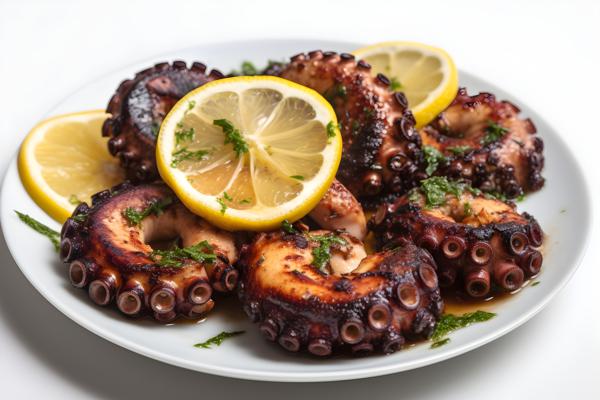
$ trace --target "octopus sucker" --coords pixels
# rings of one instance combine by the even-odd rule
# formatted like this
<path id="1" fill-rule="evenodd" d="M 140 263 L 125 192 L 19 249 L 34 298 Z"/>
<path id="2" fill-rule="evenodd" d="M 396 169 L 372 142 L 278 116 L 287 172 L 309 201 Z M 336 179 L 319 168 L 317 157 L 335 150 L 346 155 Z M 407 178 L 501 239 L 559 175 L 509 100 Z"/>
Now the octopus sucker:
<path id="1" fill-rule="evenodd" d="M 521 288 L 525 280 L 539 274 L 543 259 L 540 249 L 543 239 L 543 233 L 535 218 L 526 213 L 519 214 L 516 210 L 514 203 L 508 203 L 466 191 L 457 196 L 448 196 L 443 205 L 427 206 L 423 197 L 415 199 L 405 195 L 392 204 L 383 205 L 369 222 L 376 239 L 376 248 L 383 249 L 400 244 L 411 243 L 426 249 L 432 254 L 438 267 L 437 273 L 441 287 L 457 287 L 472 298 L 483 298 L 496 292 L 510 292 Z"/>
<path id="2" fill-rule="evenodd" d="M 453 179 L 462 179 L 470 182 L 472 186 L 488 192 L 500 193 L 509 198 L 514 198 L 541 188 L 545 182 L 541 174 L 544 165 L 543 141 L 536 133 L 536 128 L 531 120 L 519 118 L 520 108 L 507 101 L 498 101 L 494 95 L 489 93 L 480 93 L 474 96 L 469 96 L 465 88 L 460 88 L 455 99 L 450 106 L 419 132 L 424 146 L 430 146 L 439 151 L 445 159 L 435 171 L 435 175 L 446 176 Z"/>
<path id="3" fill-rule="evenodd" d="M 390 90 L 390 81 L 382 74 L 372 76 L 370 65 L 362 60 L 356 61 L 352 55 L 344 53 L 340 54 L 332 52 L 313 51 L 306 54 L 299 54 L 291 58 L 290 62 L 280 73 L 281 77 L 311 88 L 323 95 L 333 106 L 339 121 L 344 142 L 342 158 L 337 177 L 361 202 L 366 207 L 370 209 L 382 202 L 410 189 L 427 176 L 421 170 L 422 159 L 420 149 L 421 138 L 415 128 L 415 121 L 404 94 Z"/>
<path id="4" fill-rule="evenodd" d="M 105 122 L 102 129 L 103 136 L 111 137 L 108 143 L 109 152 L 119 158 L 121 164 L 125 169 L 127 178 L 134 182 L 146 182 L 159 178 L 155 160 L 155 143 L 158 131 L 164 118 L 176 102 L 190 91 L 211 81 L 225 77 L 220 71 L 214 69 L 209 72 L 204 64 L 195 61 L 188 67 L 184 61 L 175 61 L 171 64 L 164 62 L 137 73 L 133 79 L 129 79 L 122 82 L 108 104 L 106 112 L 112 115 Z"/>
<path id="5" fill-rule="evenodd" d="M 361 241 L 343 231 L 299 231 L 292 233 L 278 231 L 258 234 L 254 240 L 244 248 L 240 263 L 242 274 L 238 294 L 250 319 L 259 324 L 259 330 L 265 338 L 292 352 L 304 350 L 321 357 L 344 351 L 357 355 L 363 355 L 376 351 L 388 354 L 400 350 L 406 341 L 430 337 L 444 307 L 438 286 L 435 263 L 427 251 L 410 244 L 367 256 Z M 337 238 L 329 250 L 332 260 L 337 257 L 340 263 L 329 262 L 320 266 L 315 266 L 316 255 L 324 237 Z M 351 265 L 348 272 L 344 266 L 342 260 Z"/>
<path id="6" fill-rule="evenodd" d="M 160 182 L 135 186 L 126 183 L 93 195 L 91 205 L 81 203 L 62 227 L 61 235 L 60 257 L 68 266 L 68 275 L 73 286 L 87 290 L 92 301 L 102 307 L 113 303 L 125 315 L 133 317 L 150 314 L 159 322 L 170 322 L 178 317 L 199 318 L 207 314 L 214 306 L 213 292 L 232 292 L 237 285 L 239 273 L 232 265 L 238 260 L 238 253 L 232 234 L 215 228 L 189 211 L 178 201 L 173 192 Z"/>

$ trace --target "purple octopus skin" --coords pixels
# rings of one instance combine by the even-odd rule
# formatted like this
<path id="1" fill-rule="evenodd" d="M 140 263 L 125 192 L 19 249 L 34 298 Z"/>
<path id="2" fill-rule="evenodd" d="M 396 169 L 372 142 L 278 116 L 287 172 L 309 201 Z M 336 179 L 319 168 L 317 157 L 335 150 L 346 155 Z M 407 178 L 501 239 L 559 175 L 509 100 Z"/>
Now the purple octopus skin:
<path id="1" fill-rule="evenodd" d="M 500 193 L 509 198 L 515 198 L 526 193 L 538 190 L 544 185 L 544 178 L 540 175 L 544 165 L 543 141 L 536 133 L 536 128 L 531 120 L 519 118 L 519 108 L 507 101 L 498 101 L 491 93 L 480 93 L 474 96 L 468 96 L 466 89 L 460 88 L 452 104 L 429 124 L 421 129 L 420 133 L 423 144 L 437 149 L 445 158 L 435 172 L 435 175 L 446 176 L 456 180 L 463 180 L 486 192 Z"/>
<path id="2" fill-rule="evenodd" d="M 502 292 L 510 292 L 521 288 L 525 280 L 538 274 L 542 266 L 543 257 L 539 249 L 543 242 L 543 232 L 534 217 L 526 213 L 520 214 L 516 212 L 514 203 L 509 204 L 479 195 L 465 193 L 458 197 L 448 198 L 446 205 L 435 207 L 425 207 L 422 197 L 416 201 L 408 196 L 401 197 L 394 204 L 382 205 L 368 223 L 375 236 L 377 249 L 389 248 L 404 243 L 413 243 L 430 251 L 437 263 L 440 287 L 455 287 L 473 298 L 484 298 L 492 294 Z"/>
<path id="3" fill-rule="evenodd" d="M 339 54 L 332 52 L 313 51 L 306 54 L 299 54 L 291 58 L 291 62 L 280 73 L 281 77 L 311 88 L 323 95 L 333 106 L 340 124 L 343 140 L 343 154 L 337 177 L 359 200 L 366 209 L 372 209 L 382 202 L 392 199 L 398 195 L 406 192 L 427 176 L 422 170 L 421 139 L 415 127 L 415 121 L 404 94 L 390 90 L 390 80 L 382 74 L 372 77 L 370 65 L 363 61 L 356 61 L 353 55 L 345 53 Z"/>
<path id="4" fill-rule="evenodd" d="M 312 265 L 313 251 L 317 245 L 309 235 L 333 234 L 327 231 L 288 233 L 277 231 L 258 234 L 254 241 L 243 249 L 240 268 L 242 275 L 238 294 L 250 319 L 259 325 L 259 330 L 267 340 L 277 343 L 290 352 L 307 351 L 313 355 L 323 357 L 339 352 L 351 351 L 355 355 L 364 355 L 374 352 L 391 353 L 401 349 L 405 342 L 430 337 L 443 310 L 443 301 L 440 295 L 434 261 L 429 253 L 411 244 L 364 257 L 352 272 L 343 274 L 327 273 L 330 267 L 320 269 Z M 352 246 L 363 247 L 358 240 L 345 233 L 338 233 Z M 347 250 L 332 248 L 332 259 L 336 252 Z"/>
<path id="5" fill-rule="evenodd" d="M 199 318 L 207 314 L 214 306 L 213 291 L 232 292 L 237 284 L 238 272 L 231 264 L 237 260 L 237 251 L 231 234 L 213 227 L 187 210 L 164 184 L 157 183 L 132 186 L 126 183 L 93 195 L 91 207 L 84 203 L 80 204 L 62 227 L 60 252 L 61 260 L 69 265 L 68 274 L 73 286 L 87 290 L 92 301 L 98 305 L 105 306 L 116 303 L 117 308 L 124 314 L 131 317 L 151 315 L 158 321 L 165 323 L 173 321 L 179 316 Z M 205 261 L 182 257 L 178 265 L 160 263 L 161 256 L 154 255 L 151 243 L 169 240 L 180 238 L 183 248 L 205 241 L 211 246 L 203 250 L 216 255 L 211 260 Z M 136 224 L 127 217 L 127 209 L 142 212 L 151 206 L 162 202 L 166 205 L 158 212 L 152 213 Z"/>
<path id="6" fill-rule="evenodd" d="M 112 115 L 105 122 L 102 129 L 103 136 L 111 137 L 108 143 L 109 152 L 119 158 L 121 164 L 126 172 L 127 179 L 134 182 L 148 182 L 158 178 L 158 173 L 155 161 L 155 144 L 159 128 L 164 118 L 176 102 L 190 91 L 211 81 L 225 77 L 220 71 L 214 69 L 206 74 L 206 66 L 196 61 L 188 68 L 184 61 L 175 61 L 171 64 L 164 62 L 137 73 L 133 79 L 129 79 L 122 82 L 108 104 L 106 112 Z"/>

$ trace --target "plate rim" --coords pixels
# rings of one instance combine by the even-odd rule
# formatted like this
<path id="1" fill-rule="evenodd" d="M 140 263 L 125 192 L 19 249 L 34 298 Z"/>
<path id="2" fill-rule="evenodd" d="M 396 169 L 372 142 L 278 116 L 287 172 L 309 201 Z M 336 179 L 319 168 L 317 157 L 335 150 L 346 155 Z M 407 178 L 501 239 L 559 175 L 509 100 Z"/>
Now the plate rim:
<path id="1" fill-rule="evenodd" d="M 81 315 L 72 313 L 67 305 L 53 298 L 50 292 L 45 291 L 19 264 L 14 255 L 16 251 L 10 241 L 6 239 L 9 235 L 8 226 L 1 220 L 4 213 L 0 212 L 0 222 L 6 245 L 16 265 L 29 282 L 46 300 L 67 317 L 87 330 L 114 344 L 154 360 L 196 371 L 220 376 L 259 381 L 288 382 L 313 382 L 338 381 L 371 377 L 390 374 L 415 369 L 443 361 L 465 353 L 491 342 L 522 325 L 542 310 L 567 284 L 581 265 L 590 244 L 594 211 L 592 206 L 589 180 L 577 157 L 567 142 L 554 128 L 552 136 L 572 160 L 574 168 L 582 185 L 583 196 L 580 200 L 584 215 L 588 216 L 581 235 L 579 250 L 571 263 L 573 267 L 565 276 L 534 305 L 517 318 L 488 334 L 456 348 L 434 353 L 430 356 L 411 362 L 379 366 L 362 367 L 349 371 L 331 371 L 315 373 L 305 372 L 296 372 L 264 371 L 254 372 L 247 369 L 217 366 L 206 363 L 190 362 L 181 358 L 137 344 L 117 333 L 109 331 L 99 326 L 85 314 Z M 268 42 L 274 43 L 301 42 L 311 43 L 316 42 L 335 43 L 339 46 L 355 47 L 358 43 L 332 39 L 291 38 L 281 39 L 250 39 L 208 42 L 182 48 L 129 63 L 94 77 L 63 97 L 43 114 L 44 118 L 69 98 L 87 86 L 118 72 L 146 62 L 150 63 L 157 58 L 172 58 L 174 53 L 182 53 L 201 47 L 224 45 L 236 45 L 241 46 L 245 43 Z M 0 197 L 0 211 L 5 208 L 5 188 L 8 176 L 15 173 L 18 178 L 17 159 L 19 148 L 17 148 L 3 176 Z M 467 73 L 482 82 L 492 90 L 505 91 L 470 71 L 460 69 L 459 72 Z M 533 108 L 537 120 L 550 127 L 545 118 Z M 519 103 L 519 99 L 511 94 L 511 98 Z"/>

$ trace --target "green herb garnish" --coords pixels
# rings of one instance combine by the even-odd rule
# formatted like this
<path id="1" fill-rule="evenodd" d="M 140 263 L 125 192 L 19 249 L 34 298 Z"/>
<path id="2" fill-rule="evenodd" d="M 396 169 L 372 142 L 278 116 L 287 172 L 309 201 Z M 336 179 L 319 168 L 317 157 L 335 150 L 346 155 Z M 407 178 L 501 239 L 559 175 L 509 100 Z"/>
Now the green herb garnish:
<path id="1" fill-rule="evenodd" d="M 81 223 L 85 222 L 85 221 L 87 218 L 87 213 L 83 213 L 81 214 L 75 215 L 70 218 L 74 220 L 75 221 Z"/>
<path id="2" fill-rule="evenodd" d="M 201 150 L 191 151 L 184 147 L 172 153 L 171 167 L 175 168 L 182 162 L 186 160 L 193 160 L 200 161 L 204 159 L 209 153 L 209 151 Z"/>
<path id="3" fill-rule="evenodd" d="M 252 200 L 250 198 L 246 198 L 241 200 L 240 199 L 239 204 L 250 204 Z"/>
<path id="4" fill-rule="evenodd" d="M 248 146 L 243 137 L 241 133 L 238 129 L 234 128 L 233 124 L 227 119 L 220 119 L 212 121 L 214 125 L 221 127 L 225 135 L 224 144 L 228 144 L 231 143 L 238 158 L 242 153 L 246 153 L 249 151 Z"/>
<path id="5" fill-rule="evenodd" d="M 287 220 L 283 220 L 281 224 L 281 229 L 285 232 L 289 234 L 293 234 L 296 233 L 296 230 L 292 223 L 291 223 L 286 219 Z"/>
<path id="6" fill-rule="evenodd" d="M 220 206 L 221 206 L 220 213 L 224 215 L 228 207 L 226 203 L 225 204 L 226 201 L 231 202 L 233 201 L 233 199 L 227 192 L 223 192 L 223 193 L 222 197 L 216 199 Z"/>
<path id="7" fill-rule="evenodd" d="M 328 138 L 332 138 L 336 136 L 336 127 L 333 121 L 329 121 L 329 122 L 326 127 L 327 133 Z"/>
<path id="8" fill-rule="evenodd" d="M 240 331 L 226 332 L 224 331 L 213 337 L 209 339 L 204 342 L 195 344 L 194 347 L 201 348 L 210 349 L 212 345 L 220 346 L 224 340 L 245 333 L 245 331 Z"/>
<path id="9" fill-rule="evenodd" d="M 450 339 L 445 336 L 458 329 L 466 327 L 474 323 L 487 321 L 496 316 L 497 314 L 479 310 L 474 312 L 468 313 L 458 316 L 451 314 L 447 314 L 443 315 L 437 325 L 431 338 L 432 342 L 431 348 L 435 348 L 443 345 L 449 342 Z"/>
<path id="10" fill-rule="evenodd" d="M 473 214 L 473 210 L 471 205 L 469 202 L 465 202 L 463 206 L 463 210 L 465 217 L 471 216 Z"/>
<path id="11" fill-rule="evenodd" d="M 133 226 L 138 225 L 142 222 L 143 219 L 152 214 L 157 216 L 163 213 L 164 208 L 173 203 L 173 199 L 171 197 L 167 197 L 153 202 L 147 207 L 140 212 L 131 207 L 126 208 L 122 213 L 125 218 L 129 221 L 129 224 Z"/>
<path id="12" fill-rule="evenodd" d="M 156 249 L 151 252 L 150 256 L 158 265 L 168 267 L 181 267 L 183 264 L 183 260 L 190 259 L 203 263 L 212 263 L 216 260 L 216 256 L 213 252 L 213 247 L 205 240 L 189 247 L 181 248 L 176 247 L 173 249 L 163 250 Z"/>
<path id="13" fill-rule="evenodd" d="M 502 193 L 497 191 L 491 191 L 493 192 L 488 192 L 484 193 L 484 196 L 489 199 L 493 199 L 498 200 L 505 202 L 508 200 L 506 196 Z"/>
<path id="14" fill-rule="evenodd" d="M 563 208 L 563 209 L 560 210 L 561 215 L 562 214 L 566 213 L 567 210 Z"/>
<path id="15" fill-rule="evenodd" d="M 347 95 L 347 91 L 346 86 L 342 84 L 339 84 L 335 86 L 335 95 L 340 97 L 345 98 Z"/>
<path id="16" fill-rule="evenodd" d="M 459 197 L 463 191 L 465 185 L 459 182 L 450 181 L 445 177 L 439 177 L 435 176 L 421 181 L 421 192 L 425 195 L 426 203 L 426 207 L 436 207 L 446 203 L 446 195 L 449 194 Z"/>
<path id="17" fill-rule="evenodd" d="M 327 234 L 325 235 L 309 236 L 309 240 L 310 239 L 317 242 L 320 245 L 312 250 L 313 260 L 311 264 L 317 268 L 322 271 L 331 258 L 331 249 L 332 245 L 340 245 L 342 246 L 347 245 L 347 241 L 339 236 L 332 234 Z"/>
<path id="18" fill-rule="evenodd" d="M 186 114 L 194 108 L 196 104 L 196 102 L 195 100 L 191 100 L 189 101 L 188 102 L 188 107 L 184 114 Z"/>
<path id="19" fill-rule="evenodd" d="M 447 147 L 446 149 L 451 152 L 455 155 L 462 155 L 472 149 L 470 146 L 466 145 L 462 146 L 457 146 Z"/>
<path id="20" fill-rule="evenodd" d="M 289 177 L 297 180 L 304 181 L 304 176 L 300 175 L 294 175 L 292 176 Z"/>
<path id="21" fill-rule="evenodd" d="M 257 69 L 253 63 L 249 61 L 243 61 L 241 65 L 241 74 L 248 76 L 255 75 L 259 74 Z"/>
<path id="22" fill-rule="evenodd" d="M 540 284 L 540 281 L 534 281 L 529 285 L 532 287 L 536 286 Z"/>
<path id="23" fill-rule="evenodd" d="M 74 205 L 78 205 L 82 203 L 82 201 L 78 199 L 78 198 L 75 194 L 71 194 L 68 200 L 70 204 Z"/>
<path id="24" fill-rule="evenodd" d="M 401 89 L 402 87 L 402 85 L 399 80 L 394 77 L 390 79 L 390 89 L 393 91 L 397 91 Z"/>
<path id="25" fill-rule="evenodd" d="M 486 134 L 481 141 L 482 145 L 487 145 L 496 141 L 503 137 L 508 131 L 508 129 L 503 127 L 500 125 L 490 120 L 489 119 L 488 124 L 486 130 Z"/>
<path id="26" fill-rule="evenodd" d="M 31 228 L 37 232 L 49 238 L 53 245 L 56 251 L 58 252 L 60 248 L 60 233 L 52 229 L 46 225 L 36 220 L 28 215 L 15 210 L 15 212 L 18 216 L 20 220 L 26 224 Z"/>
<path id="27" fill-rule="evenodd" d="M 450 338 L 447 338 L 443 339 L 436 341 L 433 342 L 430 347 L 432 349 L 440 347 L 449 343 L 450 342 Z"/>
<path id="28" fill-rule="evenodd" d="M 441 152 L 440 152 L 435 148 L 431 146 L 423 146 L 423 151 L 425 159 L 427 166 L 425 172 L 429 175 L 436 171 L 440 163 L 445 161 L 446 159 Z"/>
<path id="29" fill-rule="evenodd" d="M 183 125 L 179 123 L 177 126 L 179 129 L 175 131 L 176 146 L 178 146 L 182 142 L 194 140 L 193 139 L 195 135 L 195 131 L 193 127 L 191 127 L 187 130 L 183 128 Z"/>
<path id="30" fill-rule="evenodd" d="M 421 198 L 421 196 L 418 189 L 416 188 L 414 188 L 410 190 L 408 197 L 409 202 L 412 203 L 418 203 Z"/>
<path id="31" fill-rule="evenodd" d="M 525 199 L 525 195 L 524 193 L 520 195 L 515 199 L 516 201 L 517 202 L 521 202 Z"/>

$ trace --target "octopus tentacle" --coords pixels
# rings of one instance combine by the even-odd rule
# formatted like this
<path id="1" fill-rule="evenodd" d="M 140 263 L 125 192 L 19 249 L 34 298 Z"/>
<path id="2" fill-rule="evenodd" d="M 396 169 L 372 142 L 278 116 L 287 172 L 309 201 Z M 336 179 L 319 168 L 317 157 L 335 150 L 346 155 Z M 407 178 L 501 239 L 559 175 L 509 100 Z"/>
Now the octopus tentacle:
<path id="1" fill-rule="evenodd" d="M 461 88 L 450 106 L 419 132 L 424 146 L 432 146 L 446 157 L 434 174 L 468 181 L 474 186 L 485 191 L 502 193 L 509 198 L 514 198 L 528 192 L 538 190 L 544 185 L 544 178 L 540 175 L 544 164 L 543 141 L 536 133 L 536 128 L 531 120 L 519 118 L 519 108 L 507 101 L 498 101 L 491 93 L 480 93 L 474 96 L 469 96 L 465 88 Z"/>
<path id="2" fill-rule="evenodd" d="M 389 80 L 383 75 L 371 76 L 371 66 L 362 60 L 357 62 L 351 54 L 314 51 L 307 54 L 299 54 L 291 58 L 291 62 L 281 71 L 280 76 L 311 88 L 325 96 L 333 106 L 341 126 L 343 141 L 343 155 L 337 177 L 368 209 L 379 203 L 407 191 L 427 176 L 421 172 L 420 136 L 414 127 L 415 123 L 414 117 L 408 108 L 406 97 L 402 93 L 391 91 Z"/>
<path id="3" fill-rule="evenodd" d="M 533 217 L 526 213 L 520 214 L 516 212 L 514 204 L 509 204 L 483 196 L 465 192 L 457 197 L 447 197 L 445 204 L 437 207 L 425 207 L 423 197 L 416 200 L 404 195 L 392 204 L 382 205 L 369 224 L 375 235 L 377 248 L 382 249 L 393 246 L 397 243 L 413 243 L 429 249 L 439 267 L 437 273 L 441 287 L 448 287 L 462 284 L 463 289 L 470 297 L 479 298 L 489 295 L 495 288 L 500 291 L 512 291 L 521 287 L 525 279 L 537 275 L 542 265 L 542 256 L 538 248 L 542 243 L 543 234 L 539 225 Z"/>
<path id="4" fill-rule="evenodd" d="M 205 64 L 197 62 L 192 63 L 189 68 L 184 61 L 175 61 L 171 64 L 163 62 L 137 73 L 133 79 L 129 79 L 122 82 L 110 100 L 106 111 L 112 115 L 105 122 L 102 129 L 103 136 L 111 137 L 108 143 L 108 148 L 111 154 L 119 158 L 121 165 L 125 168 L 127 178 L 133 182 L 151 181 L 158 178 L 155 160 L 155 142 L 160 125 L 166 115 L 177 101 L 190 91 L 210 81 L 222 78 L 223 74 L 217 70 L 212 70 L 207 74 Z"/>
<path id="5" fill-rule="evenodd" d="M 316 356 L 325 356 L 346 349 L 357 356 L 377 351 L 391 353 L 400 349 L 406 340 L 430 337 L 443 308 L 433 261 L 429 254 L 413 245 L 408 245 L 367 256 L 361 242 L 346 233 L 334 233 L 327 231 L 300 232 L 291 234 L 279 231 L 258 234 L 252 243 L 244 248 L 240 264 L 243 276 L 238 293 L 250 320 L 259 323 L 259 329 L 267 340 L 279 343 L 285 349 L 293 352 L 305 350 Z M 320 246 L 313 237 L 334 235 L 347 243 L 330 248 L 332 258 L 338 253 L 350 259 L 357 259 L 353 254 L 361 254 L 358 264 L 349 272 L 337 270 L 331 263 L 322 269 L 313 266 L 315 250 Z"/>
<path id="6" fill-rule="evenodd" d="M 213 291 L 231 292 L 237 284 L 238 272 L 230 265 L 237 261 L 238 255 L 232 235 L 213 227 L 187 210 L 163 183 L 134 186 L 124 184 L 93 195 L 91 207 L 84 203 L 80 204 L 62 227 L 60 252 L 62 261 L 69 264 L 68 275 L 73 286 L 87 289 L 92 302 L 104 306 L 114 303 L 123 314 L 130 316 L 153 315 L 158 322 L 169 322 L 180 316 L 198 318 L 209 312 L 214 306 Z M 163 262 L 164 253 L 155 253 L 154 243 L 174 240 L 183 243 L 183 249 L 201 243 L 203 256 L 198 258 L 190 251 L 169 262 Z M 139 221 L 132 221 L 127 213 L 135 211 L 139 214 L 161 203 L 165 206 L 147 214 Z"/>

